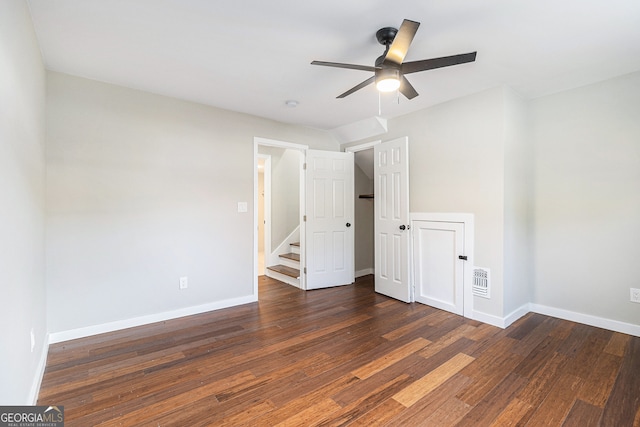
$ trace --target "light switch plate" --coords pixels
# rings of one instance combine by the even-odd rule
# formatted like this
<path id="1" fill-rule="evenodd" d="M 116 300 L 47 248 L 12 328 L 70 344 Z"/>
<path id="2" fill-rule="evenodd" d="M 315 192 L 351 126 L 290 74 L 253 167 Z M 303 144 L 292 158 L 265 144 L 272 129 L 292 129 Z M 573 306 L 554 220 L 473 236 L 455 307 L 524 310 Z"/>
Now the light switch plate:
<path id="1" fill-rule="evenodd" d="M 240 213 L 244 213 L 248 211 L 248 203 L 246 202 L 238 202 L 238 212 Z"/>

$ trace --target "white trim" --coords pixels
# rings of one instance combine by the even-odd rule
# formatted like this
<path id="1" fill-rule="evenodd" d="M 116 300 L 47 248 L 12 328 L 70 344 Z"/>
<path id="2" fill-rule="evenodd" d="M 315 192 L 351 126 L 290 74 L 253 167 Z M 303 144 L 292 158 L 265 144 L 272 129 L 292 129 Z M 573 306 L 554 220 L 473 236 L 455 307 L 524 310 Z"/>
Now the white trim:
<path id="1" fill-rule="evenodd" d="M 43 349 L 40 356 L 31 388 L 29 394 L 27 402 L 29 402 L 28 405 L 36 405 L 38 398 L 41 385 L 44 376 L 48 354 L 49 346 L 49 342 L 50 338 L 47 336 L 44 341 L 43 345 Z"/>
<path id="2" fill-rule="evenodd" d="M 272 241 L 271 240 L 271 155 L 256 153 L 256 163 L 258 159 L 264 159 L 263 179 L 264 193 L 264 244 L 265 270 L 269 263 L 268 254 L 271 254 Z M 256 165 L 256 183 L 255 190 L 256 224 L 256 230 L 259 229 L 258 219 L 259 201 L 257 178 L 258 174 Z M 258 252 L 258 246 L 256 246 L 256 255 Z M 257 274 L 261 274 L 256 269 Z M 259 241 L 259 236 L 256 237 Z"/>
<path id="3" fill-rule="evenodd" d="M 301 289 L 300 282 L 300 278 L 294 278 L 287 275 L 283 274 L 270 270 L 267 268 L 265 272 L 266 276 L 277 280 L 287 284 L 295 287 Z"/>
<path id="4" fill-rule="evenodd" d="M 468 257 L 464 264 L 464 272 L 463 295 L 464 306 L 463 311 L 465 317 L 477 320 L 482 320 L 475 316 L 488 316 L 495 320 L 485 322 L 493 325 L 496 319 L 502 319 L 495 316 L 486 315 L 482 313 L 474 311 L 473 307 L 474 299 L 472 291 L 473 276 L 474 256 L 474 215 L 470 213 L 419 213 L 410 213 L 410 221 L 456 222 L 464 224 L 464 239 L 465 255 Z M 410 263 L 413 270 L 413 258 Z"/>
<path id="5" fill-rule="evenodd" d="M 49 344 L 57 343 L 74 339 L 86 337 L 133 327 L 140 326 L 163 321 L 207 312 L 236 306 L 251 303 L 257 301 L 257 295 L 250 295 L 248 296 L 235 298 L 164 312 L 96 325 L 64 331 L 51 333 L 49 335 Z"/>
<path id="6" fill-rule="evenodd" d="M 566 320 L 580 323 L 609 330 L 640 337 L 640 325 L 632 324 L 614 320 L 591 315 L 538 304 L 531 303 L 530 306 L 531 311 L 541 314 Z"/>
<path id="7" fill-rule="evenodd" d="M 355 278 L 357 278 L 362 277 L 367 275 L 371 275 L 375 274 L 375 272 L 374 268 L 367 268 L 365 269 L 359 270 L 355 272 Z"/>
<path id="8" fill-rule="evenodd" d="M 473 319 L 504 329 L 509 326 L 517 320 L 531 311 L 530 308 L 530 304 L 527 303 L 513 311 L 505 317 L 501 317 L 493 315 L 478 311 L 473 311 Z"/>
<path id="9" fill-rule="evenodd" d="M 477 311 L 473 311 L 472 315 L 472 319 L 504 329 L 505 327 L 505 318 L 500 317 L 482 312 Z"/>
<path id="10" fill-rule="evenodd" d="M 506 316 L 503 320 L 503 325 L 504 323 L 503 329 L 509 326 L 522 317 L 531 312 L 530 303 L 527 303 L 516 309 Z"/>
<path id="11" fill-rule="evenodd" d="M 299 150 L 305 150 L 309 148 L 307 145 L 305 145 L 275 140 L 259 137 L 254 137 L 254 146 L 260 145 L 277 147 L 294 149 Z"/>
<path id="12" fill-rule="evenodd" d="M 377 140 L 375 141 L 369 142 L 357 145 L 346 147 L 344 148 L 344 152 L 357 152 L 366 150 L 374 147 L 382 142 L 381 140 Z"/>

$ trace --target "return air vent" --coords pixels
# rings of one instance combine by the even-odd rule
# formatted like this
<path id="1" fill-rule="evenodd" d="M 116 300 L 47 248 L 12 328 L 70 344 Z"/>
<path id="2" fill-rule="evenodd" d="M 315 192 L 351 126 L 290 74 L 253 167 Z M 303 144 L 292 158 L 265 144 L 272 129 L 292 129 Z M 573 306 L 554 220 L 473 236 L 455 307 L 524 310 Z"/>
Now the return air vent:
<path id="1" fill-rule="evenodd" d="M 488 268 L 474 267 L 473 274 L 473 282 L 472 291 L 474 295 L 479 296 L 485 298 L 490 298 L 490 271 Z"/>

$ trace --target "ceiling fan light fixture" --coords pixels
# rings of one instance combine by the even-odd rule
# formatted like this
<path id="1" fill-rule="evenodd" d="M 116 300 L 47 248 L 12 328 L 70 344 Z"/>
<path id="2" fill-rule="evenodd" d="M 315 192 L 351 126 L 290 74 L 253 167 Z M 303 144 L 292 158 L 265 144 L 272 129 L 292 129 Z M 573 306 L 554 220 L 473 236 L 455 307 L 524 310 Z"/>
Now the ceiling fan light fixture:
<path id="1" fill-rule="evenodd" d="M 381 92 L 389 92 L 396 91 L 400 86 L 399 70 L 395 69 L 382 69 L 376 77 L 376 88 Z"/>

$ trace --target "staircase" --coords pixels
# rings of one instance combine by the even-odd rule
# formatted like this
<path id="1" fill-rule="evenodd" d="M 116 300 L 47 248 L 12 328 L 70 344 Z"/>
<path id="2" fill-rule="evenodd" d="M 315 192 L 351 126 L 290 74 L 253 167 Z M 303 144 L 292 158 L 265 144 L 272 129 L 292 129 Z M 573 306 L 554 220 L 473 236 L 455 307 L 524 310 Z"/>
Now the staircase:
<path id="1" fill-rule="evenodd" d="M 291 252 L 279 255 L 280 260 L 280 264 L 267 267 L 266 275 L 299 288 L 300 286 L 300 242 L 290 244 L 290 251 Z"/>

